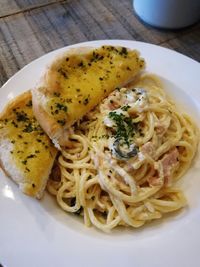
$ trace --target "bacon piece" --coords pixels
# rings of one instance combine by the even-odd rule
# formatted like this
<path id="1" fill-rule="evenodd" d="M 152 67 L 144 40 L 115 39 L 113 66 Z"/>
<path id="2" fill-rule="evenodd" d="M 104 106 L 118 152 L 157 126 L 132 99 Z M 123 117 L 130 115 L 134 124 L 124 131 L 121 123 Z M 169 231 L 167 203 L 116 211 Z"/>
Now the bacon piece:
<path id="1" fill-rule="evenodd" d="M 165 154 L 165 155 L 161 160 L 165 182 L 166 186 L 167 185 L 171 182 L 171 177 L 173 173 L 174 168 L 176 167 L 178 163 L 178 159 L 179 153 L 177 148 L 172 149 L 169 153 Z"/>
<path id="2" fill-rule="evenodd" d="M 161 123 L 161 121 L 156 123 L 155 128 L 156 133 L 160 136 L 160 137 L 164 135 L 168 129 L 170 125 L 171 119 L 172 118 L 168 117 L 164 120 L 166 121 L 162 121 Z"/>
<path id="3" fill-rule="evenodd" d="M 165 133 L 167 129 L 165 125 L 161 124 L 160 124 L 158 125 L 157 125 L 155 129 L 157 134 L 160 135 L 164 135 L 164 133 Z"/>
<path id="4" fill-rule="evenodd" d="M 155 176 L 151 177 L 153 176 L 149 177 L 148 180 L 147 178 L 149 185 L 154 186 L 160 186 L 162 184 L 162 180 L 157 176 Z"/>
<path id="5" fill-rule="evenodd" d="M 155 148 L 152 142 L 148 142 L 146 143 L 142 146 L 140 150 L 142 153 L 142 154 L 147 155 L 153 158 L 155 154 Z"/>
<path id="6" fill-rule="evenodd" d="M 117 102 L 112 101 L 114 100 L 110 100 L 110 102 L 108 104 L 108 109 L 110 110 L 114 110 L 120 107 L 120 104 Z"/>
<path id="7" fill-rule="evenodd" d="M 103 111 L 108 109 L 109 110 L 113 110 L 117 109 L 126 104 L 130 103 L 130 100 L 128 103 L 125 92 L 128 90 L 125 88 L 121 88 L 120 91 L 116 90 L 111 93 L 104 101 L 101 105 L 100 109 Z"/>
<path id="8" fill-rule="evenodd" d="M 55 162 L 52 169 L 50 176 L 50 179 L 56 182 L 59 182 L 61 179 L 61 171 L 60 169 L 57 161 L 55 161 Z"/>

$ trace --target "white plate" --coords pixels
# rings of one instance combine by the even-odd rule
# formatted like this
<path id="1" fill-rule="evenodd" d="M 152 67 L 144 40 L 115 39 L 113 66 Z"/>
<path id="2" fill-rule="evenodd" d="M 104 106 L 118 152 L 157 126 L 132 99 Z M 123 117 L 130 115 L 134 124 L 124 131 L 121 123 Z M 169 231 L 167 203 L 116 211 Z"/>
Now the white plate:
<path id="1" fill-rule="evenodd" d="M 188 207 L 177 214 L 169 216 L 158 222 L 147 225 L 141 229 L 133 230 L 120 228 L 109 235 L 104 234 L 93 228 L 84 227 L 83 222 L 76 217 L 66 214 L 58 208 L 54 200 L 47 193 L 41 202 L 28 197 L 20 193 L 16 185 L 0 171 L 0 262 L 6 267 L 49 267 L 59 266 L 104 267 L 108 266 L 139 267 L 166 267 L 170 266 L 193 267 L 200 266 L 200 181 L 199 177 L 200 169 L 200 158 L 198 154 L 194 163 L 182 181 L 182 186 L 188 198 Z M 189 58 L 173 51 L 153 45 L 134 41 L 111 40 L 90 42 L 74 45 L 78 46 L 99 46 L 103 44 L 120 45 L 138 49 L 147 62 L 147 71 L 155 73 L 161 76 L 167 90 L 178 102 L 198 122 L 200 118 L 200 64 Z M 1 110 L 7 101 L 23 91 L 33 87 L 38 80 L 46 65 L 58 54 L 70 47 L 66 47 L 52 52 L 32 62 L 11 78 L 0 90 L 0 108 Z"/>

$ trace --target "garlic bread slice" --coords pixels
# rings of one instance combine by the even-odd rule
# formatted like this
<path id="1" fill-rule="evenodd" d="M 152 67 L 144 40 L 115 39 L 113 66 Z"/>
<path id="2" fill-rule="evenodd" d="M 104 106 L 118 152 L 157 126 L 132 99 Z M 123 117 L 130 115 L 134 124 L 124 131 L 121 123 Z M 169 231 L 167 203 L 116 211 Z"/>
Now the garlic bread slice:
<path id="1" fill-rule="evenodd" d="M 57 153 L 56 149 L 49 138 L 42 129 L 33 114 L 32 107 L 32 99 L 31 92 L 29 91 L 17 96 L 13 101 L 9 102 L 0 115 L 0 164 L 5 173 L 13 179 L 19 186 L 23 193 L 34 197 L 41 198 L 47 182 L 47 180 L 51 171 L 53 163 Z"/>
<path id="2" fill-rule="evenodd" d="M 140 57 L 138 51 L 129 49 L 124 47 L 104 46 L 98 48 L 88 48 L 90 47 L 75 48 L 68 51 L 52 63 L 47 70 L 39 86 L 32 91 L 33 101 L 33 108 L 35 116 L 44 130 L 49 136 L 55 144 L 61 145 L 65 145 L 67 138 L 67 130 L 73 123 L 81 118 L 104 98 L 108 96 L 110 92 L 116 88 L 124 85 L 132 80 L 144 68 L 145 64 L 144 60 Z"/>

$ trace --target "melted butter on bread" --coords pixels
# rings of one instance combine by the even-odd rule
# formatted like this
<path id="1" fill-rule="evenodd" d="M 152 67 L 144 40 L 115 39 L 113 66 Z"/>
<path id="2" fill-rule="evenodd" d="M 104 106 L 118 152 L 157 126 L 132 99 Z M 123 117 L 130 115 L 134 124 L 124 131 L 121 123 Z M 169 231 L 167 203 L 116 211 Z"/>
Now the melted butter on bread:
<path id="1" fill-rule="evenodd" d="M 10 161 L 21 175 L 21 179 L 10 172 L 10 167 L 6 165 L 8 158 L 5 161 L 2 154 L 0 159 L 3 169 L 17 182 L 21 183 L 21 188 L 24 193 L 33 196 L 37 196 L 46 184 L 44 180 L 47 180 L 50 171 L 56 155 L 57 151 L 48 136 L 44 132 L 37 121 L 33 114 L 32 107 L 32 100 L 30 91 L 19 96 L 11 103 L 9 103 L 2 113 L 0 119 L 0 146 L 6 141 L 9 145 Z"/>
<path id="2" fill-rule="evenodd" d="M 35 114 L 46 133 L 53 139 L 60 130 L 70 127 L 73 123 L 81 118 L 111 92 L 117 87 L 125 84 L 132 80 L 134 76 L 140 72 L 145 66 L 144 60 L 140 58 L 138 52 L 135 50 L 131 50 L 124 47 L 104 46 L 94 49 L 90 49 L 86 48 L 79 51 L 75 50 L 70 53 L 67 53 L 53 63 L 45 74 L 42 86 L 33 91 L 33 103 Z M 63 136 L 62 135 L 58 143 L 63 144 Z M 43 101 L 45 97 L 47 100 Z"/>

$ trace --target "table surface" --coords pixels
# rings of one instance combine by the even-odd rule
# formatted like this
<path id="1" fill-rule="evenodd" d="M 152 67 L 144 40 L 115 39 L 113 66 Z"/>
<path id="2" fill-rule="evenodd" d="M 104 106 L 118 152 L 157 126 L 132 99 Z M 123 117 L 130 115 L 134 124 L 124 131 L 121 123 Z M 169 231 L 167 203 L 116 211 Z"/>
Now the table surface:
<path id="1" fill-rule="evenodd" d="M 0 7 L 0 86 L 4 84 L 11 76 L 28 63 L 46 53 L 58 48 L 80 42 L 92 40 L 113 39 L 121 39 L 141 41 L 151 43 L 173 49 L 194 59 L 200 62 L 200 22 L 190 27 L 184 29 L 173 31 L 160 30 L 144 24 L 135 16 L 133 9 L 131 0 L 40 0 L 1 0 Z"/>

